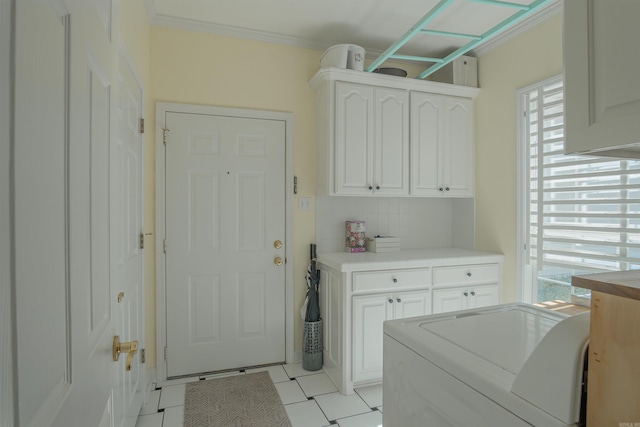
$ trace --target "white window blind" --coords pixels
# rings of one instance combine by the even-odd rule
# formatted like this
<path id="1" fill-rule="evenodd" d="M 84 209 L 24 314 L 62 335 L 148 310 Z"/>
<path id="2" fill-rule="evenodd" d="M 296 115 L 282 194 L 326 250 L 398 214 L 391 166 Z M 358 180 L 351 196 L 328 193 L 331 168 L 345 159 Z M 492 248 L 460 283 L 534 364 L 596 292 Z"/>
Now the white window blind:
<path id="1" fill-rule="evenodd" d="M 640 161 L 599 157 L 564 155 L 564 117 L 563 80 L 558 78 L 525 94 L 526 123 L 527 127 L 529 186 L 529 255 L 536 265 L 538 271 L 561 272 L 572 274 L 608 270 L 640 269 Z"/>

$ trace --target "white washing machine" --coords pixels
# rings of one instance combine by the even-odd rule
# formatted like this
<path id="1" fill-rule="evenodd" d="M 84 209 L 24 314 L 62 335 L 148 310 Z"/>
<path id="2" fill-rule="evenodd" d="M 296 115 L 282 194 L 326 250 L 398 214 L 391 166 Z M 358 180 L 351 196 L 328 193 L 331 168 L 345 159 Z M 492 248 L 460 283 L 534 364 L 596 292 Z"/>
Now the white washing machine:
<path id="1" fill-rule="evenodd" d="M 570 316 L 527 304 L 518 303 L 384 322 L 383 397 L 383 423 L 385 427 L 455 427 L 580 426 L 587 394 L 582 382 L 586 371 L 585 359 L 589 335 L 589 313 Z"/>

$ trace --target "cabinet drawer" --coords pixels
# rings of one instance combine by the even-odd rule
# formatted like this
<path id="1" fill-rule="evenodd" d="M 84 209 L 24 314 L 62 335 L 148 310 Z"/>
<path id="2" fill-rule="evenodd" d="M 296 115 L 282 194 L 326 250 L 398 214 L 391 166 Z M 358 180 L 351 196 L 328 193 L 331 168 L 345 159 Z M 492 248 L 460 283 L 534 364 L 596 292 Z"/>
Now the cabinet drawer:
<path id="1" fill-rule="evenodd" d="M 482 264 L 480 265 L 469 265 L 449 267 L 442 267 L 434 268 L 434 278 L 433 280 L 434 286 L 447 286 L 470 285 L 482 283 L 490 283 L 499 282 L 499 268 L 498 264 Z"/>
<path id="2" fill-rule="evenodd" d="M 414 270 L 390 270 L 370 272 L 361 272 L 353 274 L 353 279 L 352 292 L 376 291 L 385 290 L 408 289 L 423 288 L 429 287 L 431 282 L 429 269 L 416 269 Z"/>

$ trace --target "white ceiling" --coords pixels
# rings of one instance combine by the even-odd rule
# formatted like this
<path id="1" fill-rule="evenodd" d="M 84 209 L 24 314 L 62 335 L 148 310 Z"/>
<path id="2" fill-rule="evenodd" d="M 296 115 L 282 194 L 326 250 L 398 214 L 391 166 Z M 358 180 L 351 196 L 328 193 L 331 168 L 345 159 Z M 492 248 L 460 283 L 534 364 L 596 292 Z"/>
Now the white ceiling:
<path id="1" fill-rule="evenodd" d="M 358 45 L 366 49 L 368 58 L 377 56 L 399 39 L 431 9 L 437 4 L 439 0 L 145 0 L 149 16 L 152 24 L 162 25 L 323 50 L 334 44 L 348 43 Z M 485 5 L 465 0 L 457 0 L 429 25 L 429 29 L 460 32 L 470 34 L 481 34 L 514 13 L 515 9 Z M 445 37 L 420 35 L 410 42 L 398 53 L 422 56 L 444 56 L 470 40 Z M 561 0 L 553 0 L 534 16 L 529 17 L 506 33 L 502 37 L 532 26 L 561 10 Z M 508 0 L 515 3 L 529 4 L 534 0 Z M 485 44 L 471 53 L 481 54 Z"/>

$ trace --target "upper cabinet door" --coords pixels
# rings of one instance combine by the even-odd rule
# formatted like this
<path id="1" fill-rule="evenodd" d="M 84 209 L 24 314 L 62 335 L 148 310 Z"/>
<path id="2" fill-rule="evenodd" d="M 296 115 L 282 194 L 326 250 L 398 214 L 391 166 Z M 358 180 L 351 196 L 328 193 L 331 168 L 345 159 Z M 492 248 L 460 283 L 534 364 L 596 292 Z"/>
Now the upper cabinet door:
<path id="1" fill-rule="evenodd" d="M 473 150 L 474 132 L 473 102 L 471 99 L 413 92 L 411 96 L 411 195 L 419 196 L 472 197 L 474 181 L 474 154 Z"/>
<path id="2" fill-rule="evenodd" d="M 440 174 L 439 143 L 443 134 L 443 96 L 417 92 L 411 92 L 411 194 L 418 196 L 440 196 L 439 186 L 441 181 Z"/>
<path id="3" fill-rule="evenodd" d="M 368 86 L 349 83 L 337 82 L 336 87 L 335 130 L 335 194 L 354 195 L 370 195 L 371 191 L 369 187 L 373 187 L 372 179 L 373 149 L 373 138 L 374 126 L 373 121 L 374 95 L 374 89 Z"/>
<path id="4" fill-rule="evenodd" d="M 564 44 L 566 121 L 565 152 L 570 153 L 589 153 L 622 157 L 640 157 L 640 83 L 638 77 L 640 66 L 640 57 L 637 44 L 640 39 L 640 27 L 637 22 L 640 15 L 640 0 L 566 0 L 564 6 Z"/>
<path id="5" fill-rule="evenodd" d="M 456 197 L 473 196 L 474 174 L 474 133 L 473 128 L 474 118 L 472 101 L 468 99 L 451 97 L 446 97 L 444 102 L 445 114 L 445 125 L 441 151 L 442 161 L 442 184 L 445 196 Z"/>
<path id="6" fill-rule="evenodd" d="M 394 89 L 375 88 L 375 124 L 373 193 L 377 195 L 408 195 L 409 189 L 409 96 L 407 91 Z"/>

